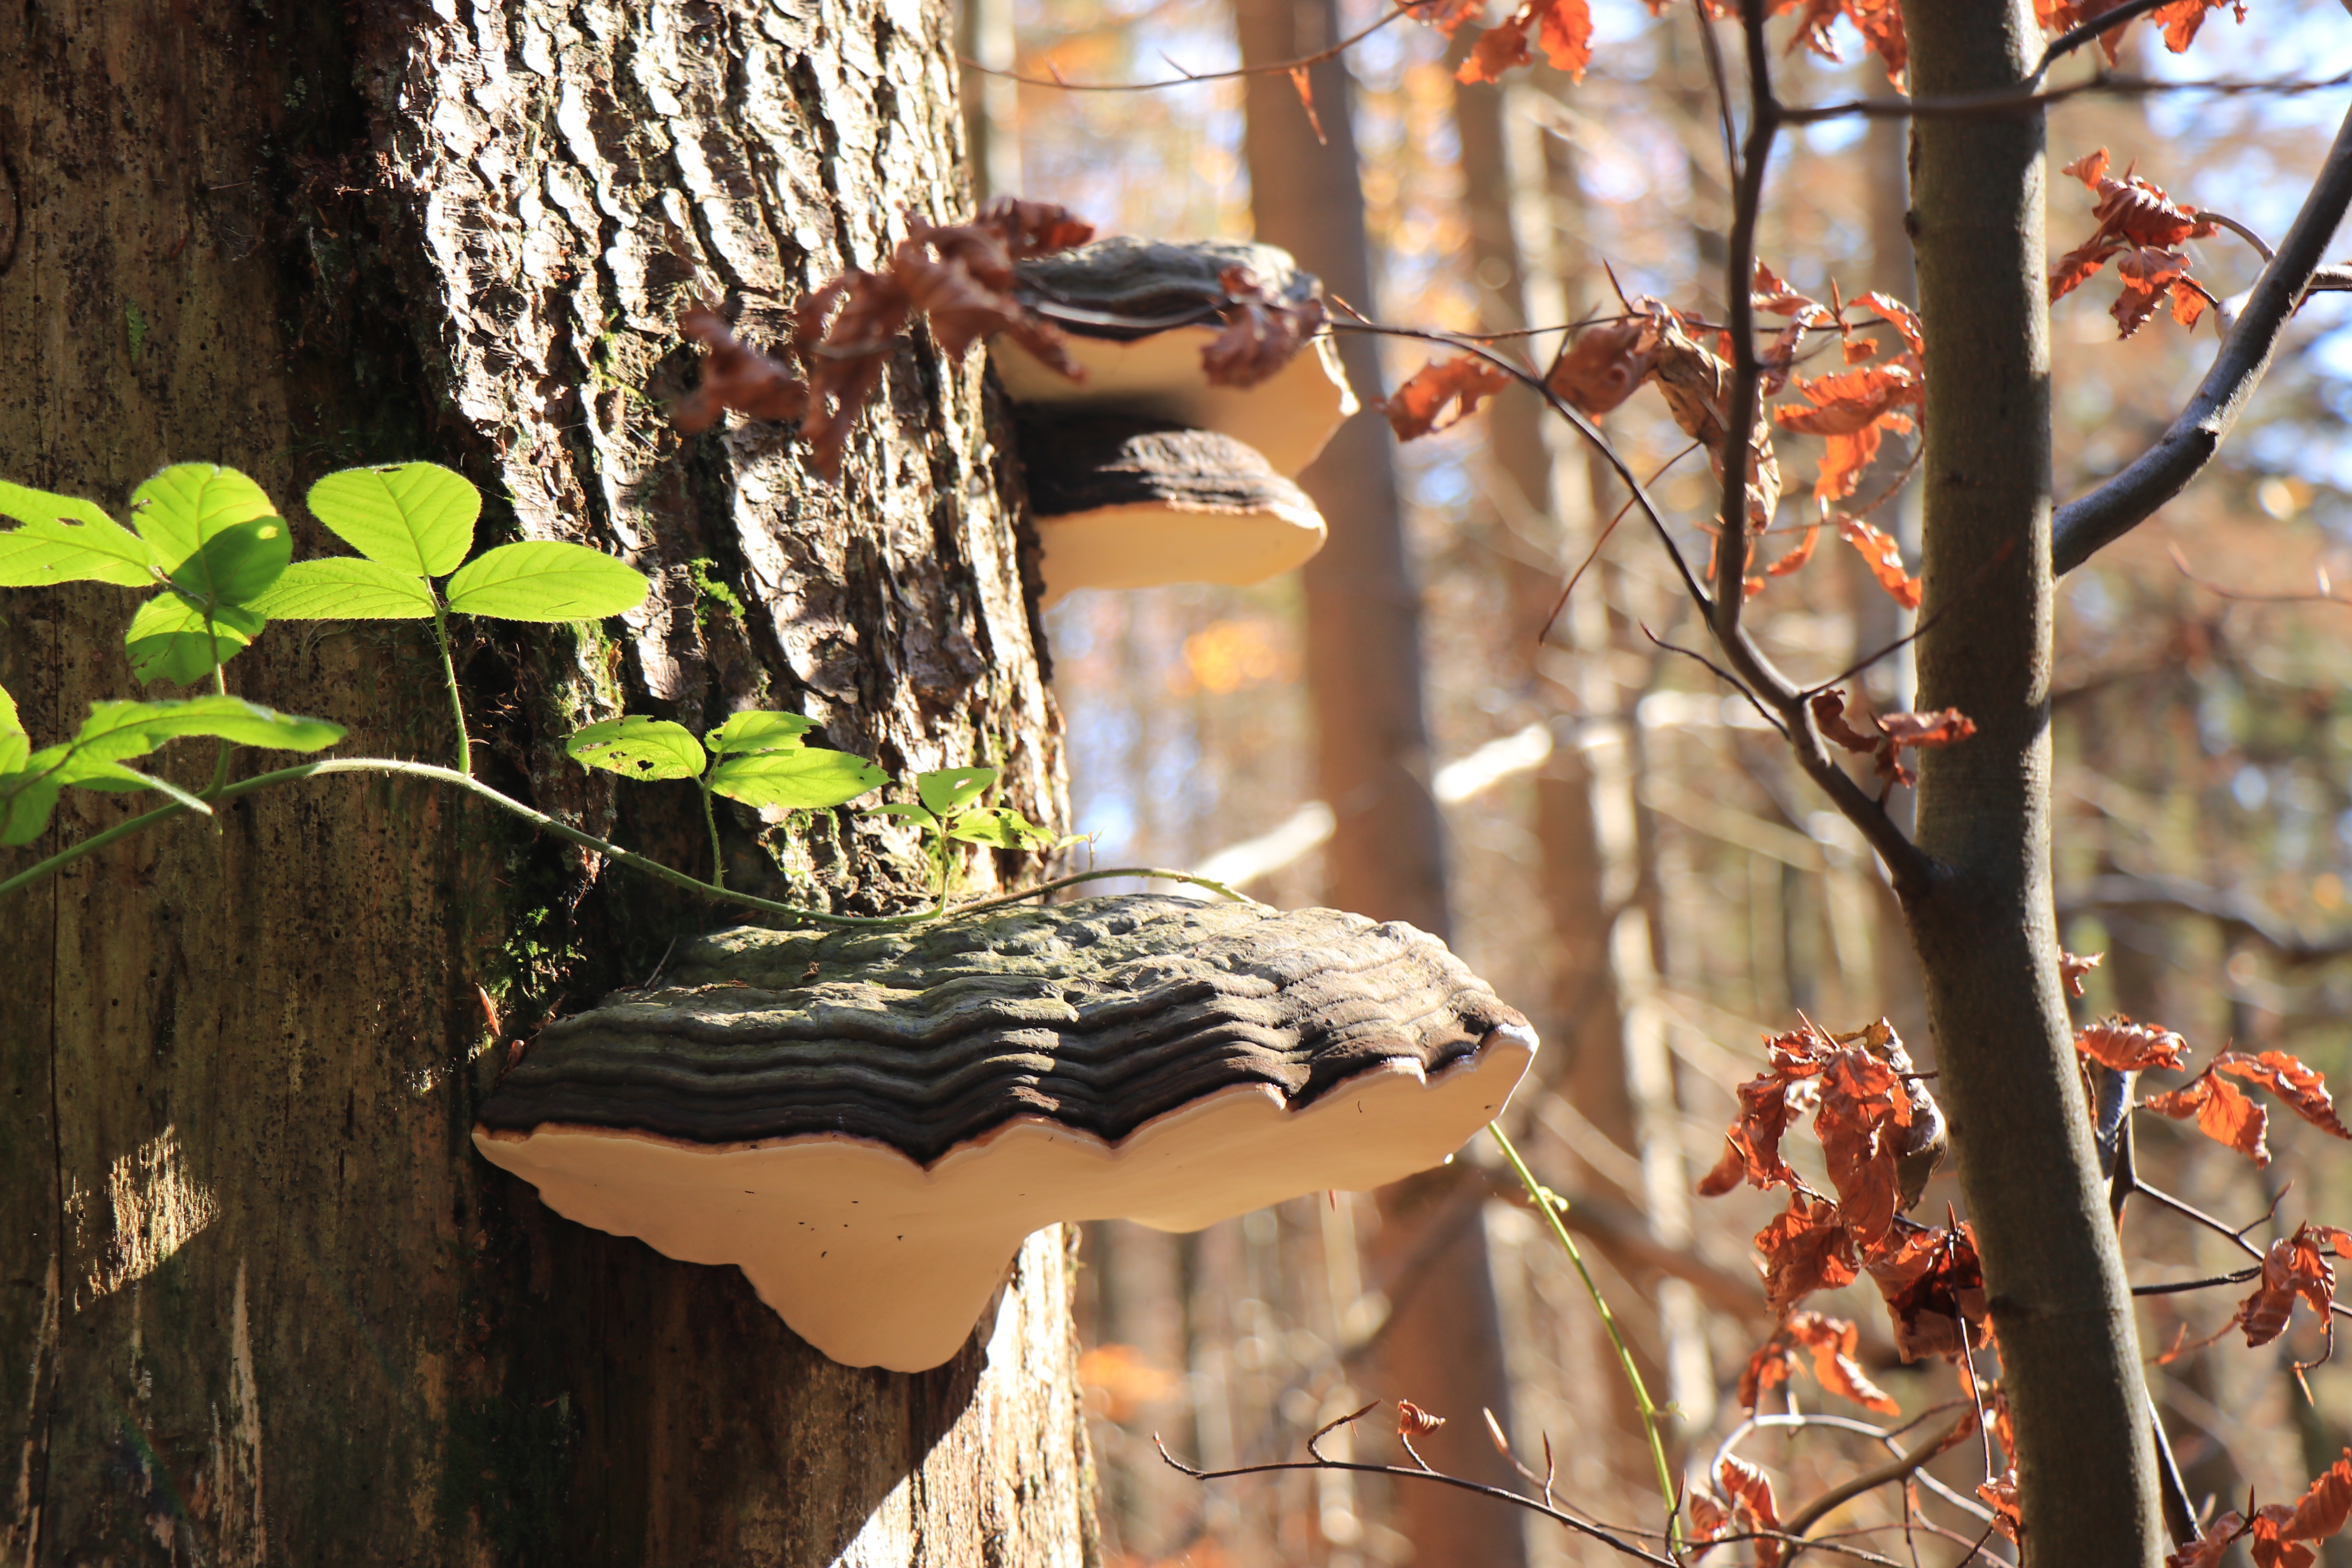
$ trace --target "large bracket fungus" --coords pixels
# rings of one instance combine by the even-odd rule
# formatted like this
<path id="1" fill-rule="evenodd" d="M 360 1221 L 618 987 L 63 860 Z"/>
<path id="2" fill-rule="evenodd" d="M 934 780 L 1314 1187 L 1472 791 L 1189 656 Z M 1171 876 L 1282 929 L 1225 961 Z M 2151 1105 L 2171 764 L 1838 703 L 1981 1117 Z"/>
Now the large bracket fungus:
<path id="1" fill-rule="evenodd" d="M 1250 584 L 1297 565 L 1321 545 L 1324 527 L 1311 502 L 1286 480 L 1310 464 L 1357 403 L 1328 336 L 1313 335 L 1271 374 L 1243 386 L 1213 380 L 1203 354 L 1225 330 L 1221 315 L 1234 304 L 1227 283 L 1244 274 L 1278 308 L 1319 307 L 1320 283 L 1276 247 L 1223 242 L 1176 244 L 1111 238 L 1017 265 L 1022 301 L 1063 330 L 1068 352 L 1087 374 L 1074 381 L 1042 363 L 1007 333 L 991 341 L 992 362 L 1009 395 L 1024 410 L 1023 453 L 1039 525 L 1048 601 L 1081 587 L 1133 587 L 1183 581 Z M 1171 495 L 1154 481 L 1171 469 L 1189 477 Z M 1106 438 L 1107 418 L 1126 421 L 1129 440 Z M 1100 506 L 1078 503 L 1098 490 L 1121 497 Z M 1158 437 L 1139 451 L 1133 437 Z M 1201 438 L 1176 444 L 1180 432 Z"/>
<path id="2" fill-rule="evenodd" d="M 1119 1217 L 1180 1232 L 1322 1188 L 1367 1189 L 1440 1163 L 1502 1108 L 1537 1049 L 1533 1030 L 1440 942 L 1411 927 L 1337 912 L 1135 895 L 994 912 L 898 931 L 803 935 L 742 927 L 680 944 L 660 989 L 615 993 L 594 1011 L 550 1025 L 481 1109 L 476 1145 L 563 1215 L 689 1262 L 740 1265 L 763 1300 L 819 1351 L 845 1364 L 921 1371 L 952 1356 L 972 1331 L 1026 1235 L 1056 1221 Z"/>

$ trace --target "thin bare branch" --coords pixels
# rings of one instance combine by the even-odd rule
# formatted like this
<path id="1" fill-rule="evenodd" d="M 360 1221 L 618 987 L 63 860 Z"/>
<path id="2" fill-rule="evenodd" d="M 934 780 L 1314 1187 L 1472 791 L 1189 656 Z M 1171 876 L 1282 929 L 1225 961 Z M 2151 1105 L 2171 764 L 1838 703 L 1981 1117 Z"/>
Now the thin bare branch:
<path id="1" fill-rule="evenodd" d="M 2352 115 L 2347 115 L 2301 209 L 2193 397 L 2154 447 L 2089 494 L 2059 509 L 2053 522 L 2053 565 L 2063 574 L 2142 521 L 2178 493 L 2210 462 L 2272 363 L 2284 325 L 2298 307 L 2326 247 L 2352 202 Z"/>
<path id="2" fill-rule="evenodd" d="M 2023 92 L 2012 90 L 1930 98 L 1879 98 L 1842 100 L 1823 104 L 1783 106 L 1783 123 L 1801 124 L 1850 117 L 1909 119 L 1950 118 L 2032 112 L 2042 106 L 2081 96 L 2101 94 L 2121 97 L 2144 97 L 2178 92 L 2200 92 L 2219 96 L 2286 96 L 2336 89 L 2352 83 L 2352 70 L 2324 79 L 2217 79 L 2179 80 L 2102 75 L 2065 87 Z"/>
<path id="3" fill-rule="evenodd" d="M 1437 0 L 1400 0 L 1396 6 L 1371 23 L 1323 49 L 1290 59 L 1211 72 L 1192 72 L 1171 59 L 1168 63 L 1181 74 L 1175 79 L 1149 82 L 1086 83 L 1071 82 L 1048 68 L 1050 74 L 1041 77 L 986 65 L 960 54 L 957 61 L 964 69 L 1024 84 L 1076 92 L 1139 92 L 1304 69 L 1341 55 L 1393 23 L 1437 3 Z"/>
<path id="4" fill-rule="evenodd" d="M 2147 1284 L 2131 1287 L 2134 1297 L 2146 1297 L 2176 1294 L 2248 1282 L 2259 1277 L 2262 1271 L 2259 1265 L 2228 1273 L 2193 1280 Z"/>
<path id="5" fill-rule="evenodd" d="M 2335 594 L 2331 579 L 2322 566 L 2316 578 L 2317 591 L 2306 594 L 2260 594 L 2231 589 L 2200 577 L 2193 572 L 2178 544 L 2168 546 L 2168 553 L 2180 574 L 2198 587 L 2219 597 L 2234 602 L 2263 604 L 2324 603 L 2352 606 L 2352 599 Z"/>
<path id="6" fill-rule="evenodd" d="M 2143 876 L 2110 873 L 2059 893 L 2056 907 L 2062 919 L 2078 912 L 2117 910 L 2169 911 L 2198 916 L 2233 934 L 2257 941 L 2287 965 L 2305 965 L 2352 955 L 2352 931 L 2321 939 L 2308 939 L 2286 925 L 2255 900 L 2183 878 L 2167 875 Z"/>
<path id="7" fill-rule="evenodd" d="M 1978 1420 L 1972 1409 L 1963 1413 L 1958 1419 L 1885 1464 L 1848 1479 L 1800 1507 L 1784 1521 L 1781 1528 L 1789 1536 L 1802 1538 L 1812 1524 L 1853 1499 L 1889 1483 L 1907 1480 L 1917 1469 L 1937 1455 Z"/>
<path id="8" fill-rule="evenodd" d="M 1756 238 L 1772 146 L 1779 130 L 1779 105 L 1771 90 L 1769 47 L 1765 37 L 1765 0 L 1741 0 L 1740 12 L 1749 83 L 1749 130 L 1738 163 L 1734 214 L 1728 240 L 1725 286 L 1732 375 L 1724 404 L 1725 426 L 1720 455 L 1723 498 L 1713 558 L 1715 593 L 1709 626 L 1717 642 L 1729 652 L 1738 641 L 1750 545 L 1748 500 L 1754 431 L 1760 402 L 1761 368 L 1754 345 Z"/>
<path id="9" fill-rule="evenodd" d="M 2266 264 L 2274 260 L 2274 252 L 2272 247 L 2249 226 L 2228 216 L 2209 208 L 2197 210 L 2195 216 L 2200 219 L 2210 222 L 2229 230 L 2243 239 L 2258 252 Z"/>

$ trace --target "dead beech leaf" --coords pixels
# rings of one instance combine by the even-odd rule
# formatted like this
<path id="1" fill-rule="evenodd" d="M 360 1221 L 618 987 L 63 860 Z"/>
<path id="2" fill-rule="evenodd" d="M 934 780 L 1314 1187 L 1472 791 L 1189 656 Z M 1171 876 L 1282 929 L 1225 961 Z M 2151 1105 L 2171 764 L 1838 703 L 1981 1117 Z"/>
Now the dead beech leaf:
<path id="1" fill-rule="evenodd" d="M 1586 416 L 1599 416 L 1622 405 L 1651 376 L 1656 359 L 1656 339 L 1651 323 L 1645 320 L 1632 320 L 1592 326 L 1579 333 L 1557 360 L 1545 379 L 1549 389 Z"/>
<path id="2" fill-rule="evenodd" d="M 2202 1531 L 2166 1558 L 2167 1568 L 2218 1568 L 2230 1548 L 2247 1530 L 2241 1513 L 2231 1510 L 2222 1514 Z"/>
<path id="3" fill-rule="evenodd" d="M 1913 1226 L 1901 1230 L 1868 1261 L 1868 1269 L 1888 1307 L 1898 1350 L 1908 1362 L 1932 1355 L 1958 1354 L 1983 1346 L 1987 1338 L 1987 1304 L 1981 1261 L 1974 1246 L 1972 1227 L 1964 1222 L 1955 1229 Z"/>
<path id="4" fill-rule="evenodd" d="M 1219 279 L 1227 297 L 1223 331 L 1202 351 L 1202 365 L 1210 384 L 1240 388 L 1257 385 L 1285 367 L 1323 326 L 1327 311 L 1320 297 L 1294 301 L 1273 295 L 1248 268 L 1226 268 Z"/>
<path id="5" fill-rule="evenodd" d="M 1792 1192 L 1790 1206 L 1757 1234 L 1754 1244 L 1764 1259 L 1764 1280 L 1769 1302 L 1776 1310 L 1784 1310 L 1816 1290 L 1838 1288 L 1858 1278 L 1858 1262 L 1852 1239 L 1835 1202 Z"/>
<path id="6" fill-rule="evenodd" d="M 2258 1568 L 2310 1568 L 2317 1555 L 2299 1542 L 2314 1542 L 2328 1539 L 2343 1529 L 2352 1510 L 2352 1449 L 2346 1449 L 2336 1463 L 2314 1480 L 2305 1495 L 2294 1503 L 2268 1505 L 2258 1510 L 2250 1529 L 2250 1553 Z"/>
<path id="7" fill-rule="evenodd" d="M 1505 370 L 1476 355 L 1466 353 L 1424 364 L 1379 405 L 1401 442 L 1448 428 L 1472 415 L 1482 401 L 1511 385 L 1513 378 Z"/>
<path id="8" fill-rule="evenodd" d="M 1894 0 L 1780 0 L 1773 13 L 1800 12 L 1798 30 L 1789 47 L 1792 52 L 1801 43 L 1832 63 L 1842 59 L 1831 33 L 1831 24 L 1842 16 L 1858 31 L 1868 49 L 1881 58 L 1891 83 L 1899 90 L 1905 90 L 1907 62 L 1907 39 L 1899 5 Z"/>
<path id="9" fill-rule="evenodd" d="M 800 418 L 809 402 L 808 386 L 784 363 L 737 340 L 718 310 L 699 305 L 684 310 L 678 317 L 679 334 L 709 350 L 701 363 L 701 384 L 672 405 L 671 419 L 678 430 L 691 435 L 711 427 L 730 408 L 760 421 L 782 422 Z"/>
<path id="10" fill-rule="evenodd" d="M 1922 579 L 1906 573 L 1896 541 L 1860 519 L 1841 516 L 1835 519 L 1841 537 L 1859 550 L 1879 586 L 1906 608 L 1916 610 L 1922 602 Z"/>
<path id="11" fill-rule="evenodd" d="M 2084 981 L 2085 976 L 2103 963 L 2105 954 L 2102 952 L 2081 956 L 2061 950 L 2062 982 L 2073 996 L 2079 998 L 2084 995 Z"/>
<path id="12" fill-rule="evenodd" d="M 2023 1526 L 2017 1494 L 2017 1473 L 2013 1464 L 2001 1477 L 1980 1483 L 1976 1494 L 1992 1510 L 1994 1526 L 2007 1539 L 2015 1543 L 2022 1533 Z"/>
<path id="13" fill-rule="evenodd" d="M 2194 1119 L 2201 1133 L 2251 1158 L 2257 1166 L 2266 1166 L 2271 1159 L 2265 1142 L 2267 1113 L 2228 1080 L 2215 1076 L 2210 1068 L 2180 1089 L 2150 1097 L 2141 1102 L 2143 1108 L 2173 1120 Z"/>
<path id="14" fill-rule="evenodd" d="M 2332 1250 L 2341 1257 L 2351 1237 L 2330 1227 L 2299 1226 L 2292 1236 L 2274 1240 L 2265 1252 L 2255 1290 L 2241 1304 L 2238 1320 L 2250 1348 L 2273 1342 L 2287 1326 L 2294 1301 L 2300 1299 L 2325 1321 L 2331 1318 L 2336 1273 L 2326 1254 Z"/>
<path id="15" fill-rule="evenodd" d="M 2116 260 L 2123 287 L 2112 309 L 2123 337 L 2129 337 L 2167 296 L 2172 298 L 2176 320 L 2192 325 L 2205 306 L 2204 293 L 2189 279 L 2189 258 L 2177 247 L 2188 240 L 2215 234 L 2216 226 L 2198 213 L 2174 204 L 2159 187 L 2127 172 L 2122 179 L 2111 178 L 2105 147 L 2064 167 L 2096 195 L 2094 233 L 2054 263 L 2049 276 L 2049 299 L 2053 302 L 2091 279 L 2110 260 Z"/>
<path id="16" fill-rule="evenodd" d="M 1455 75 L 1462 83 L 1490 83 L 1498 81 L 1507 70 L 1533 63 L 1529 40 L 1542 48 L 1549 64 L 1580 82 L 1591 58 L 1592 23 L 1588 0 L 1523 0 L 1507 19 L 1482 32 Z"/>
<path id="17" fill-rule="evenodd" d="M 1882 1415 L 1898 1414 L 1897 1402 L 1872 1382 L 1855 1359 L 1858 1347 L 1858 1328 L 1853 1321 L 1807 1310 L 1791 1314 L 1780 1330 L 1791 1342 L 1810 1352 L 1816 1380 L 1825 1390 Z"/>
<path id="18" fill-rule="evenodd" d="M 1730 1504 L 1731 1518 L 1738 1530 L 1745 1531 L 1778 1531 L 1781 1523 L 1770 1480 L 1759 1468 L 1735 1455 L 1726 1455 L 1717 1464 L 1715 1481 Z M 1757 1568 L 1779 1568 L 1787 1552 L 1786 1543 L 1765 1537 L 1753 1541 Z"/>
<path id="19" fill-rule="evenodd" d="M 2267 1050 L 2255 1055 L 2226 1050 L 2217 1056 L 2210 1069 L 2263 1086 L 2305 1121 L 2339 1138 L 2352 1139 L 2352 1132 L 2337 1117 L 2322 1075 L 2285 1051 Z"/>
<path id="20" fill-rule="evenodd" d="M 1844 718 L 1845 694 L 1843 689 L 1832 689 L 1815 694 L 1811 700 L 1811 710 L 1823 738 L 1859 754 L 1875 752 L 1883 737 L 1856 730 Z"/>
<path id="21" fill-rule="evenodd" d="M 2158 1026 L 2137 1024 L 2119 1014 L 2084 1026 L 2074 1037 L 2079 1053 L 2116 1071 L 2134 1071 L 2158 1068 L 2177 1070 L 2182 1067 L 2185 1043 L 2181 1037 Z"/>

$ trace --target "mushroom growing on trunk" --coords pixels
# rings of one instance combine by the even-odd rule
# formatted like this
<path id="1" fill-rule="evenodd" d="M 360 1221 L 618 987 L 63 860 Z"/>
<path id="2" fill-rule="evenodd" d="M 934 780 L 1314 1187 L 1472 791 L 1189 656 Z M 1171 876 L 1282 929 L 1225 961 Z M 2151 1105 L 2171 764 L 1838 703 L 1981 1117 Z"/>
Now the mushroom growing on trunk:
<path id="1" fill-rule="evenodd" d="M 1040 537 L 1045 605 L 1079 588 L 1133 588 L 1185 580 L 1246 585 L 1298 566 L 1322 547 L 1325 521 L 1307 493 L 1276 471 L 1261 452 L 1229 436 L 1122 416 L 1061 421 L 1025 417 L 1020 425 L 1030 500 Z"/>
<path id="2" fill-rule="evenodd" d="M 1135 895 L 987 913 L 895 931 L 804 935 L 743 927 L 682 943 L 660 989 L 617 992 L 593 1011 L 550 1025 L 481 1109 L 474 1140 L 487 1158 L 534 1184 L 557 1212 L 689 1262 L 740 1265 L 761 1298 L 811 1344 L 840 1363 L 916 1372 L 945 1362 L 971 1334 L 1026 1235 L 1056 1221 L 1118 1217 L 1180 1232 L 1322 1188 L 1367 1189 L 1441 1163 L 1503 1107 L 1538 1047 L 1532 1029 L 1437 941 L 1410 927 L 1338 912 Z"/>

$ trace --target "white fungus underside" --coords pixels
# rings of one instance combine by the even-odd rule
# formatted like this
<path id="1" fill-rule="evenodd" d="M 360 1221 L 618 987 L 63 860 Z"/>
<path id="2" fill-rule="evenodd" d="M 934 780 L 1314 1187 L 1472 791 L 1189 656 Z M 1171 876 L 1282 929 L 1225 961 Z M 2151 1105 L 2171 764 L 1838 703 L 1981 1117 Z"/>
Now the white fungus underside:
<path id="1" fill-rule="evenodd" d="M 1340 421 L 1359 408 L 1329 340 L 1317 338 L 1269 379 L 1247 390 L 1210 385 L 1201 366 L 1201 352 L 1221 331 L 1210 325 L 1174 329 L 1127 342 L 1068 334 L 1067 349 L 1088 372 L 1086 380 L 1074 382 L 1042 363 L 1005 335 L 990 340 L 996 372 L 1014 402 L 1035 406 L 1084 406 L 1091 413 L 1129 413 L 1231 436 L 1259 450 L 1279 474 L 1293 478 L 1316 458 Z"/>
<path id="2" fill-rule="evenodd" d="M 1046 606 L 1081 588 L 1131 589 L 1187 581 L 1247 586 L 1297 567 L 1317 553 L 1326 540 L 1325 520 L 1312 508 L 1277 504 L 1249 510 L 1187 507 L 1166 501 L 1144 501 L 1037 520 Z"/>
<path id="3" fill-rule="evenodd" d="M 1114 1145 L 1043 1118 L 1024 1117 L 950 1151 L 928 1169 L 884 1143 L 816 1136 L 727 1146 L 696 1145 L 611 1129 L 544 1125 L 526 1132 L 475 1131 L 485 1158 L 538 1186 L 543 1201 L 567 1217 L 691 1263 L 739 1265 L 763 1300 L 801 1337 L 837 1363 L 912 1373 L 941 1364 L 961 1348 L 1028 1234 L 1060 1221 L 1126 1217 L 1160 1230 L 1187 1231 L 1314 1191 L 1371 1189 L 1440 1163 L 1502 1110 L 1533 1056 L 1534 1036 L 1508 1026 L 1490 1032 L 1476 1053 L 1425 1079 L 1416 1063 L 1392 1060 L 1349 1079 L 1295 1111 L 1270 1085 L 1237 1086 L 1166 1113 Z"/>

